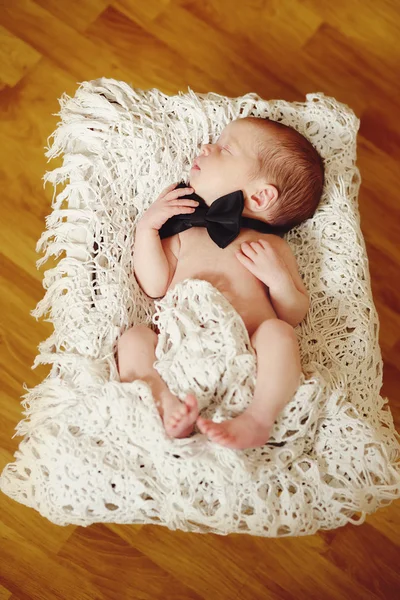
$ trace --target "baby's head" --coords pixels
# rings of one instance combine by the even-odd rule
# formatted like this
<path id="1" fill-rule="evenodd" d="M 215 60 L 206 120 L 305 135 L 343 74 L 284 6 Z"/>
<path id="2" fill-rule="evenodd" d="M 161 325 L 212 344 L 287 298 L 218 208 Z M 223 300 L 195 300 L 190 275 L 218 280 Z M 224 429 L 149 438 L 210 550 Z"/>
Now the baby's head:
<path id="1" fill-rule="evenodd" d="M 248 117 L 230 122 L 223 130 L 216 143 L 203 145 L 199 156 L 194 162 L 200 168 L 192 168 L 190 172 L 190 184 L 208 205 L 221 196 L 240 189 L 244 193 L 245 205 L 243 215 L 266 221 L 273 225 L 282 226 L 289 229 L 309 218 L 314 214 L 321 197 L 324 181 L 324 169 L 322 159 L 309 141 L 294 129 L 277 122 L 262 118 Z"/>

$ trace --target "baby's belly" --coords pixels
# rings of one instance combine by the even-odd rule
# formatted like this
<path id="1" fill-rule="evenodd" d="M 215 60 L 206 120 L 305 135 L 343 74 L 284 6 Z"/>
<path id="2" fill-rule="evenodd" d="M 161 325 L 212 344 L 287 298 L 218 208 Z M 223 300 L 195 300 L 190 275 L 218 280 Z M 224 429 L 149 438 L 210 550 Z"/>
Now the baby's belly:
<path id="1" fill-rule="evenodd" d="M 173 278 L 168 289 L 172 288 L 178 283 L 186 279 L 198 279 L 208 281 L 223 294 L 242 318 L 250 336 L 264 320 L 277 317 L 271 303 L 267 287 L 257 278 L 241 265 L 235 257 L 225 256 L 223 261 L 215 261 L 215 256 L 212 265 L 203 252 L 201 263 L 194 257 L 186 257 L 179 261 Z"/>

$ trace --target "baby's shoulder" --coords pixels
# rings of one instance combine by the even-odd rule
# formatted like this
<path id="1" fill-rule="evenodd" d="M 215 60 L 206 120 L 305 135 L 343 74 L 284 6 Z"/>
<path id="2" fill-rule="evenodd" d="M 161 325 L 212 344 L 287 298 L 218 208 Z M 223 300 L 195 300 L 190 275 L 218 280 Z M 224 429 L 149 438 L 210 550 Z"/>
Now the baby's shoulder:
<path id="1" fill-rule="evenodd" d="M 268 241 L 271 243 L 278 252 L 285 256 L 289 256 L 289 255 L 295 259 L 295 255 L 291 247 L 287 241 L 283 236 L 279 236 L 274 234 L 267 234 Z"/>
<path id="2" fill-rule="evenodd" d="M 245 238 L 240 241 L 252 241 L 263 240 L 268 243 L 277 247 L 282 247 L 280 248 L 286 247 L 290 247 L 285 238 L 275 234 L 258 232 L 254 230 L 246 230 L 245 234 L 238 236 L 241 238 Z"/>

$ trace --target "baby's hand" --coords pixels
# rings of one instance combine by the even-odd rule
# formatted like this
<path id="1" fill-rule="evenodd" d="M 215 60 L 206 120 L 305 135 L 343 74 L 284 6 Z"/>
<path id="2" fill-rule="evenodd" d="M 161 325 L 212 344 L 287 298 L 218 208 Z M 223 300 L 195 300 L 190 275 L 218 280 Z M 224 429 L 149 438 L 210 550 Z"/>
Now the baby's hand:
<path id="1" fill-rule="evenodd" d="M 252 273 L 260 280 L 268 286 L 281 277 L 283 273 L 287 274 L 288 270 L 284 262 L 271 243 L 261 239 L 256 242 L 242 242 L 240 251 L 236 253 L 238 260 Z"/>
<path id="2" fill-rule="evenodd" d="M 178 183 L 173 183 L 162 191 L 160 195 L 145 213 L 139 222 L 141 228 L 145 227 L 150 229 L 159 230 L 166 221 L 174 215 L 188 213 L 193 213 L 199 202 L 191 199 L 179 199 L 180 196 L 189 195 L 195 191 L 191 187 L 175 189 Z"/>

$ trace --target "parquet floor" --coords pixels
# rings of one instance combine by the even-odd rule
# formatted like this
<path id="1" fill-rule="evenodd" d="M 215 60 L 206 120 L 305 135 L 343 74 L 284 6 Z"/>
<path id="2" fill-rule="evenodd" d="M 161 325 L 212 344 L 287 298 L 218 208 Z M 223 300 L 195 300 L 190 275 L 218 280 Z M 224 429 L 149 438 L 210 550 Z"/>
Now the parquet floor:
<path id="1" fill-rule="evenodd" d="M 400 431 L 400 287 L 398 283 L 400 259 L 400 221 L 398 163 L 400 156 L 400 3 L 395 0 L 243 0 L 239 2 L 227 0 L 0 0 L 0 166 L 1 188 L 0 250 L 1 386 L 0 421 L 0 469 L 11 460 L 20 438 L 11 439 L 21 415 L 20 399 L 24 382 L 32 388 L 47 374 L 47 368 L 30 369 L 39 343 L 51 333 L 50 323 L 34 321 L 29 312 L 43 296 L 42 276 L 49 263 L 37 272 L 35 246 L 50 211 L 51 189 L 43 190 L 41 178 L 49 167 L 43 154 L 46 140 L 57 124 L 58 99 L 64 91 L 73 96 L 78 82 L 104 76 L 124 80 L 136 88 L 158 88 L 169 95 L 190 87 L 197 92 L 213 91 L 234 97 L 252 91 L 264 97 L 302 101 L 307 92 L 320 91 L 350 105 L 362 120 L 358 143 L 358 161 L 363 181 L 360 194 L 361 225 L 367 244 L 374 297 L 381 321 L 380 340 L 385 365 L 383 395 L 389 398 L 396 425 Z M 239 535 L 226 536 L 185 534 L 153 526 L 95 526 L 84 528 L 54 526 L 35 512 L 0 495 L 0 600 L 106 599 L 317 600 L 400 599 L 400 502 L 372 514 L 361 527 L 350 526 L 308 537 L 273 540 Z"/>

